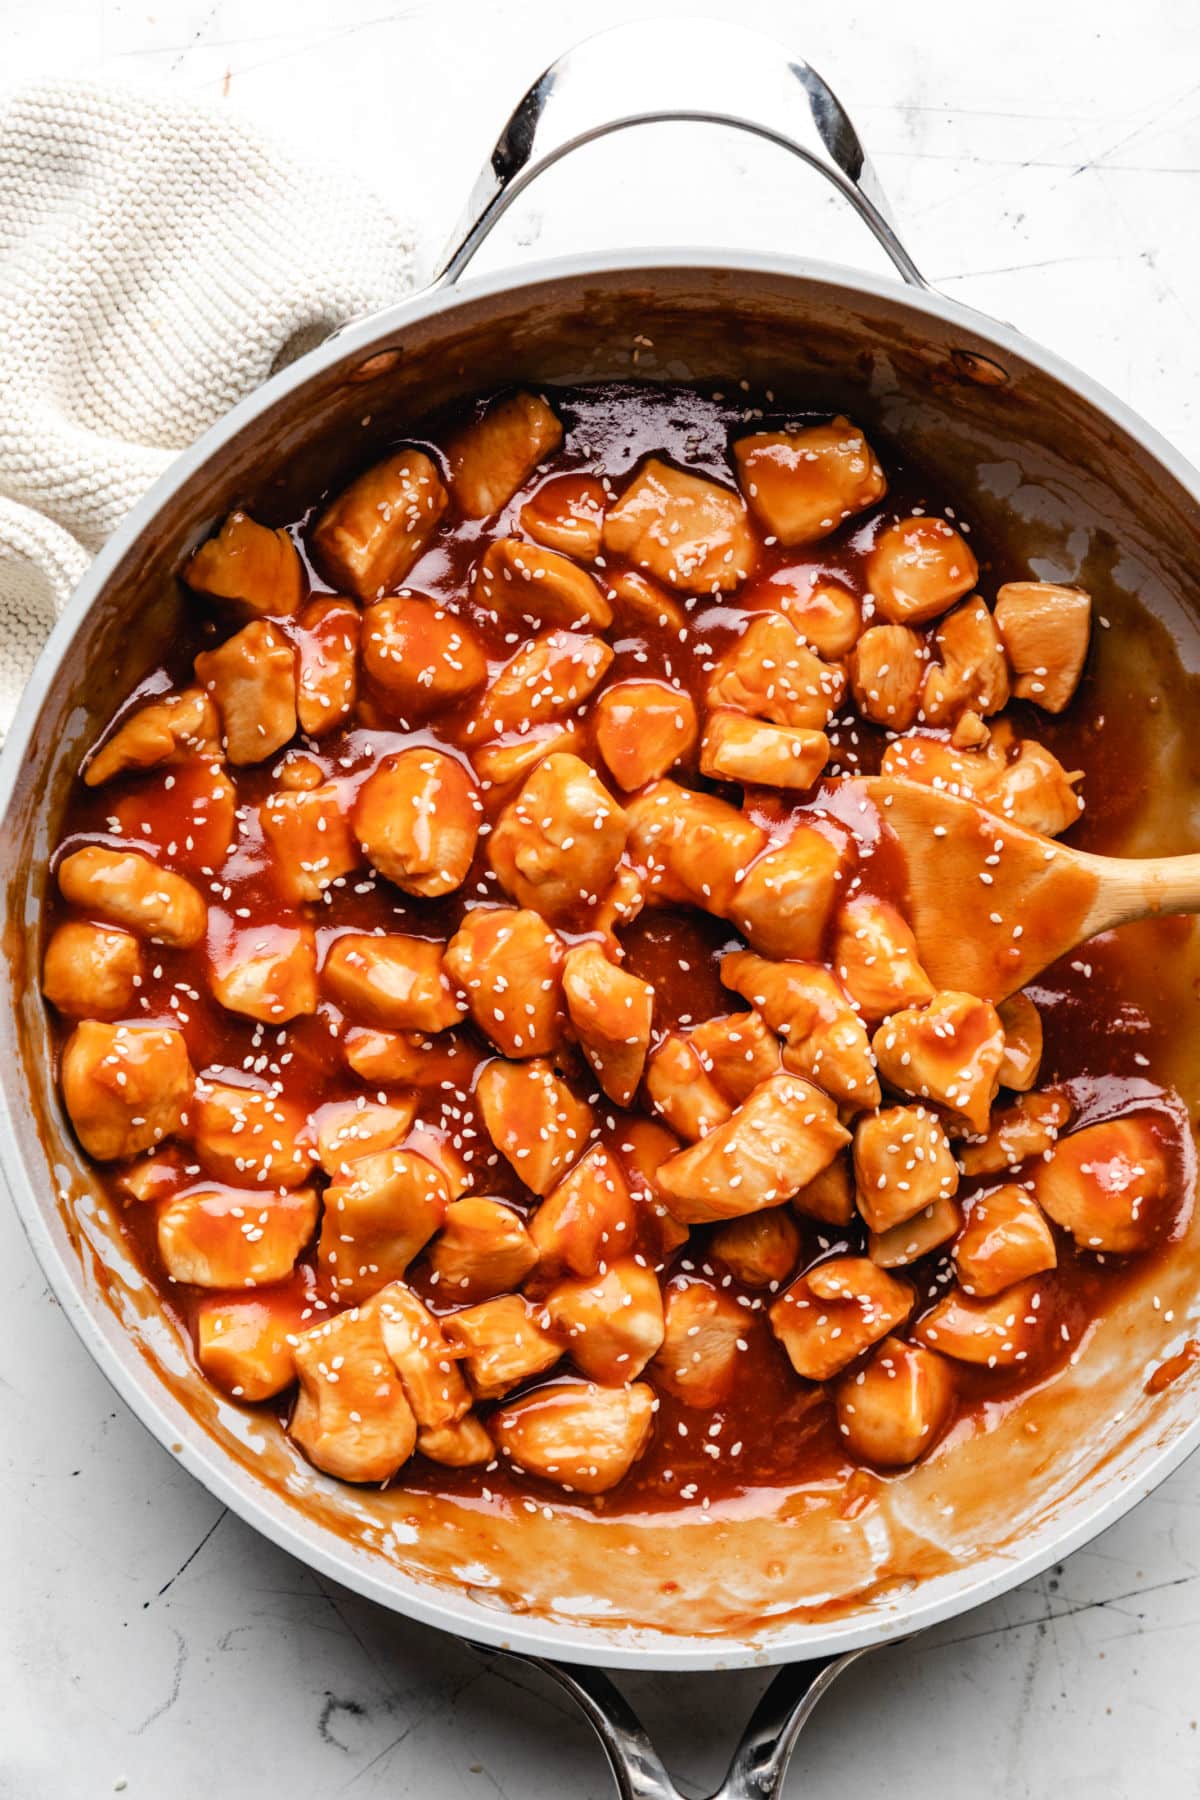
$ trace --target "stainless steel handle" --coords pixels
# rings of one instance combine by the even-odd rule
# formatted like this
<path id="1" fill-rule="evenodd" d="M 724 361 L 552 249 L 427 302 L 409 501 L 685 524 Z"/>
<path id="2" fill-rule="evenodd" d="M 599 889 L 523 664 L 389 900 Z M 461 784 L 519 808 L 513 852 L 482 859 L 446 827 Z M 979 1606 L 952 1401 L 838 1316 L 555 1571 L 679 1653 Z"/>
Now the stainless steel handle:
<path id="1" fill-rule="evenodd" d="M 770 140 L 802 158 L 829 180 L 860 214 L 907 284 L 930 289 L 899 237 L 882 189 L 852 123 L 831 88 L 807 63 L 791 57 L 770 38 L 714 19 L 671 19 L 629 23 L 602 33 L 566 52 L 533 83 L 505 125 L 436 271 L 435 283 L 454 283 L 506 210 L 536 176 L 578 146 L 633 124 L 669 121 L 701 121 L 731 126 Z"/>

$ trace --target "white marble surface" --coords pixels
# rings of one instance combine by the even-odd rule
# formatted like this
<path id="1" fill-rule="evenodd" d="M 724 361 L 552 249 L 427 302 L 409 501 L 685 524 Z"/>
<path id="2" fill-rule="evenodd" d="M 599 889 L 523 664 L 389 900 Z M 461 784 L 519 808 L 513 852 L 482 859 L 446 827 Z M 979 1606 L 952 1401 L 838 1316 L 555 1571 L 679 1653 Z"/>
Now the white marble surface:
<path id="1" fill-rule="evenodd" d="M 586 1729 L 537 1678 L 489 1669 L 457 1643 L 388 1615 L 313 1576 L 220 1509 L 116 1402 L 52 1302 L 12 1218 L 0 1207 L 4 1324 L 0 1357 L 0 1795 L 6 1800 L 87 1800 L 119 1790 L 149 1800 L 406 1796 L 605 1796 L 609 1777 Z M 1119 9 L 1084 0 L 1017 0 L 987 11 L 938 0 L 801 9 L 785 0 L 711 0 L 702 8 L 774 31 L 831 78 L 866 134 L 917 260 L 945 290 L 1014 321 L 1106 381 L 1200 461 L 1200 388 L 1195 351 L 1200 299 L 1200 24 L 1172 0 Z M 853 1670 L 808 1728 L 788 1793 L 912 1797 L 939 1786 L 981 1800 L 1104 1795 L 1190 1800 L 1200 1791 L 1200 1458 L 1069 1565 L 979 1612 Z M 6 0 L 0 82 L 71 72 L 211 97 L 296 143 L 350 166 L 421 227 L 432 254 L 511 101 L 553 52 L 603 21 L 583 0 L 217 0 Z M 488 262 L 591 244 L 683 240 L 781 246 L 878 268 L 879 255 L 810 175 L 765 146 L 697 129 L 663 130 L 594 147 L 535 191 L 486 254 Z M 674 1676 L 627 1681 L 691 1793 L 716 1780 L 723 1749 L 762 1678 Z M 690 9 L 611 0 L 604 19 Z"/>

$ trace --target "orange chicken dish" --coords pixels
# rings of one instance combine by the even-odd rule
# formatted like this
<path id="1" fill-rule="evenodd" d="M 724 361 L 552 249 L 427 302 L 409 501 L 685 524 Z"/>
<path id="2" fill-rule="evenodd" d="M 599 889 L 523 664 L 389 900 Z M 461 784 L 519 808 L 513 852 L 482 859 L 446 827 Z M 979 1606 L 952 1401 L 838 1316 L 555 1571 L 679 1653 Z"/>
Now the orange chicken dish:
<path id="1" fill-rule="evenodd" d="M 1012 994 L 939 988 L 913 926 L 901 847 L 862 782 L 877 773 L 967 798 L 980 814 L 1057 840 L 1104 804 L 1121 743 L 1098 730 L 1090 680 L 1105 598 L 1010 565 L 875 430 L 726 393 L 632 384 L 489 395 L 354 471 L 298 520 L 234 510 L 181 567 L 182 624 L 165 660 L 124 702 L 83 763 L 54 859 L 41 978 L 59 1030 L 60 1090 L 73 1130 L 205 1378 L 232 1403 L 272 1410 L 306 1459 L 327 1476 L 541 1507 L 702 1508 L 752 1489 L 902 1471 L 1078 1357 L 1133 1260 L 1164 1252 L 1184 1229 L 1193 1177 L 1186 1112 L 1154 1067 L 1162 1023 L 1127 996 L 1120 934 L 1106 934 Z"/>

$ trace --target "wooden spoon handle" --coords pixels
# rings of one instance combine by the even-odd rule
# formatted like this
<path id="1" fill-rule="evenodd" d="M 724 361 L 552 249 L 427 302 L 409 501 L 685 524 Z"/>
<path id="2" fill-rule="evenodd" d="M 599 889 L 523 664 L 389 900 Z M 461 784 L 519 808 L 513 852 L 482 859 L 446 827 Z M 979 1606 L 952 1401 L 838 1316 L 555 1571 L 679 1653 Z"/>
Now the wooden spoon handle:
<path id="1" fill-rule="evenodd" d="M 1200 912 L 1200 854 L 1152 858 L 1112 858 L 1076 853 L 1079 861 L 1094 871 L 1098 882 L 1097 891 L 1080 936 L 1084 938 L 1134 920 L 1161 915 Z"/>

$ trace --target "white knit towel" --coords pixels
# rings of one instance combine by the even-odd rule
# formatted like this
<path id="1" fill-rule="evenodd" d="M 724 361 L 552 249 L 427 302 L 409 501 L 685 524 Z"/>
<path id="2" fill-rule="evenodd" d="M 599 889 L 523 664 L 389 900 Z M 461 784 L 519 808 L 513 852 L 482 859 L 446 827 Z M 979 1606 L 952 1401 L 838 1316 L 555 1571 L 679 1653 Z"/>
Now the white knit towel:
<path id="1" fill-rule="evenodd" d="M 348 179 L 299 165 L 223 112 L 82 84 L 47 84 L 20 94 L 0 116 L 0 734 L 6 729 L 30 667 L 58 608 L 117 521 L 177 453 L 271 372 L 346 320 L 395 300 L 412 282 L 412 241 L 372 197 Z"/>

